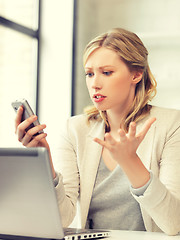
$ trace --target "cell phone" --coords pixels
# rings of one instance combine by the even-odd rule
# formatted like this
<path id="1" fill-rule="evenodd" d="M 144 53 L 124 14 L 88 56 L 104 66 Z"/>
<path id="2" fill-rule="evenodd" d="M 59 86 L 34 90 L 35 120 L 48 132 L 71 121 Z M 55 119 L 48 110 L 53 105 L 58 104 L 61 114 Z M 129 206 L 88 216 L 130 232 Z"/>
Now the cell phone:
<path id="1" fill-rule="evenodd" d="M 34 115 L 34 113 L 31 107 L 26 99 L 21 99 L 17 100 L 11 103 L 12 106 L 16 113 L 18 109 L 21 106 L 23 106 L 23 110 L 24 109 L 22 117 L 21 122 L 33 115 Z M 26 132 L 31 128 L 35 126 L 40 125 L 39 121 L 37 120 L 33 122 L 26 130 Z M 34 135 L 37 135 L 44 132 L 43 131 L 42 129 L 41 131 L 40 131 L 36 134 Z"/>

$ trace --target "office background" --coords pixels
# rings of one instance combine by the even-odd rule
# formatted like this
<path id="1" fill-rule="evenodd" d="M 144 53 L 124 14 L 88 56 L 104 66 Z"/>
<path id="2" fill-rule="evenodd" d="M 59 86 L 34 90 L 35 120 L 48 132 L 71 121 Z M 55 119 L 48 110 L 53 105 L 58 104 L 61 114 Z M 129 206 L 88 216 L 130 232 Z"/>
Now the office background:
<path id="1" fill-rule="evenodd" d="M 0 16 L 4 18 L 0 20 L 0 110 L 0 147 L 13 146 L 22 146 L 17 141 L 14 131 L 14 123 L 15 113 L 11 106 L 11 102 L 18 98 L 27 98 L 31 105 L 33 110 L 37 112 L 41 123 L 47 123 L 48 140 L 52 144 L 65 120 L 71 115 L 71 89 L 72 67 L 72 52 L 73 30 L 73 0 L 68 0 L 64 1 L 58 0 L 4 0 L 0 0 Z M 34 36 L 29 36 L 31 32 Z"/>
<path id="2" fill-rule="evenodd" d="M 82 58 L 83 50 L 88 41 L 97 35 L 113 27 L 122 27 L 136 32 L 143 41 L 149 52 L 149 62 L 151 69 L 157 80 L 158 84 L 158 92 L 156 97 L 152 103 L 161 106 L 180 109 L 180 75 L 179 71 L 180 61 L 180 16 L 179 12 L 180 4 L 179 0 L 83 0 L 68 0 L 64 1 L 58 0 L 0 0 L 0 137 L 0 147 L 13 146 L 20 146 L 15 137 L 14 132 L 14 120 L 15 114 L 11 106 L 11 102 L 18 98 L 27 98 L 35 111 L 37 111 L 40 121 L 47 124 L 48 139 L 52 147 L 57 140 L 59 132 L 66 120 L 71 115 L 82 113 L 84 106 L 91 104 L 85 84 L 85 77 L 82 64 Z"/>

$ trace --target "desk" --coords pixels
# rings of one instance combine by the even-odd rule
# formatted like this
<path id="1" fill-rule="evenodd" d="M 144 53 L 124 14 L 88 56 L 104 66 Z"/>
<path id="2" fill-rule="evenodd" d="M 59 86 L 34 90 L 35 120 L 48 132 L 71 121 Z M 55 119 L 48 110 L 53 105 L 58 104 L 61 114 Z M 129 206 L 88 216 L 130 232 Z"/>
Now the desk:
<path id="1" fill-rule="evenodd" d="M 110 240 L 180 240 L 180 235 L 173 236 L 169 236 L 163 233 L 156 232 L 152 232 L 136 231 L 126 231 L 114 230 L 112 231 L 111 232 L 111 237 L 107 239 Z"/>

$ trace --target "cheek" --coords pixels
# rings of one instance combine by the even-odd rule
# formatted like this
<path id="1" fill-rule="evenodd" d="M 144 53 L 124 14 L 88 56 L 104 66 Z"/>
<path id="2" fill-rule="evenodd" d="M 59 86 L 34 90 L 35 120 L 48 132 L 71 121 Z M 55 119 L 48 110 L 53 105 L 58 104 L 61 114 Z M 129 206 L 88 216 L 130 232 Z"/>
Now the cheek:
<path id="1" fill-rule="evenodd" d="M 120 98 L 129 94 L 132 84 L 131 83 L 129 80 L 130 79 L 125 79 L 127 80 L 119 81 L 118 81 L 111 86 L 111 89 L 114 93 L 114 97 Z"/>
<path id="2" fill-rule="evenodd" d="M 86 86 L 90 94 L 91 90 L 91 86 L 90 81 L 86 80 Z"/>
<path id="3" fill-rule="evenodd" d="M 113 82 L 115 83 L 111 84 L 111 89 L 115 91 L 116 92 L 117 92 L 120 91 L 118 92 L 124 91 L 127 87 L 128 89 L 128 85 L 129 85 L 127 81 L 124 81 L 124 79 L 119 79 L 115 81 Z"/>

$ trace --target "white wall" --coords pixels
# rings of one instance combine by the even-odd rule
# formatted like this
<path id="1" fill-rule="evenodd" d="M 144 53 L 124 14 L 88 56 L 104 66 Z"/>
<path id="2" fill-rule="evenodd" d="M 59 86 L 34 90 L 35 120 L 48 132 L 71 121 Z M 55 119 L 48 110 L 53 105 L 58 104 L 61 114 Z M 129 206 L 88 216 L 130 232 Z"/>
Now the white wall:
<path id="1" fill-rule="evenodd" d="M 64 1 L 58 0 L 42 0 L 42 6 L 41 33 L 41 53 L 40 76 L 40 97 L 39 116 L 41 123 L 45 123 L 47 126 L 46 132 L 49 134 L 47 138 L 51 146 L 55 144 L 53 143 L 57 140 L 57 136 L 61 127 L 64 123 L 66 119 L 70 116 L 71 106 L 71 84 L 72 62 L 72 49 L 73 15 L 73 0 L 68 0 Z"/>
<path id="2" fill-rule="evenodd" d="M 152 103 L 159 106 L 171 108 L 176 108 L 180 109 L 180 96 L 179 92 L 180 88 L 180 74 L 179 70 L 180 62 L 180 13 L 179 15 L 180 4 L 179 0 L 115 0 L 77 0 L 78 4 L 77 33 L 77 38 L 76 45 L 77 49 L 76 60 L 76 67 L 75 76 L 76 86 L 75 113 L 81 113 L 83 109 L 86 105 L 91 104 L 85 82 L 84 72 L 82 62 L 82 57 L 85 45 L 93 38 L 101 33 L 105 32 L 110 29 L 116 27 L 124 28 L 134 32 L 142 39 L 149 52 L 149 61 L 150 67 L 157 81 L 157 96 L 153 99 Z"/>

